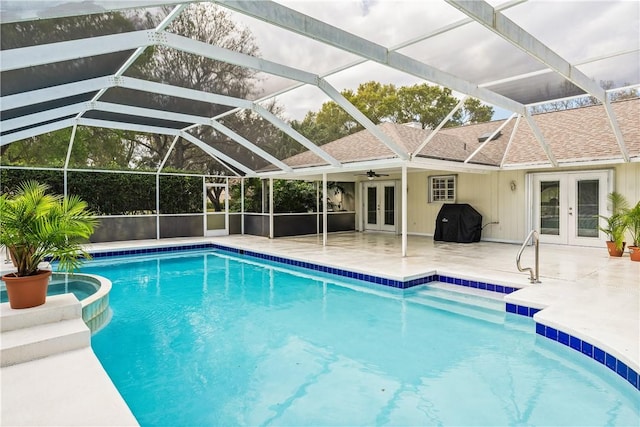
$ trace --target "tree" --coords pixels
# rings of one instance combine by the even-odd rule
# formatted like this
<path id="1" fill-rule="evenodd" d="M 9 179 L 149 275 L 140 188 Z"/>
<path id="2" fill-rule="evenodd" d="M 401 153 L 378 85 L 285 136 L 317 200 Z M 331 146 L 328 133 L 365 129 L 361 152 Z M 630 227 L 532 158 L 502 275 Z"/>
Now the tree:
<path id="1" fill-rule="evenodd" d="M 491 121 L 494 111 L 492 107 L 481 103 L 481 101 L 475 98 L 467 98 L 464 103 L 464 107 L 457 121 L 457 125 L 473 124 Z"/>
<path id="2" fill-rule="evenodd" d="M 302 213 L 314 211 L 318 202 L 316 199 L 316 188 L 315 183 L 292 180 L 273 180 L 274 190 L 274 213 Z M 245 212 L 262 212 L 262 188 L 263 181 L 258 178 L 247 178 L 245 181 Z M 237 212 L 241 210 L 241 184 L 237 181 L 230 184 L 230 211 Z"/>
<path id="3" fill-rule="evenodd" d="M 561 97 L 569 97 L 571 98 L 549 102 L 531 107 L 530 110 L 532 114 L 537 114 L 585 107 L 599 105 L 600 101 L 595 97 L 588 95 L 573 97 L 575 85 L 565 80 L 561 88 Z M 605 90 L 609 91 L 608 96 L 612 102 L 638 98 L 640 94 L 637 88 L 617 90 L 611 90 L 616 87 L 614 80 L 600 80 L 600 86 Z M 630 83 L 625 83 L 622 87 L 630 86 Z"/>
<path id="4" fill-rule="evenodd" d="M 349 90 L 343 91 L 343 95 L 361 112 L 374 123 L 379 123 L 383 121 L 397 121 L 397 117 L 398 111 L 397 106 L 399 101 L 398 96 L 398 91 L 394 85 L 390 84 L 384 85 L 378 82 L 370 81 L 359 85 L 355 94 Z"/>
<path id="5" fill-rule="evenodd" d="M 151 80 L 206 92 L 242 98 L 250 98 L 257 94 L 256 83 L 256 72 L 247 68 L 162 46 L 156 46 L 150 60 L 140 65 L 140 72 Z M 252 56 L 258 56 L 259 50 L 250 31 L 231 20 L 229 12 L 208 3 L 190 4 L 168 27 L 167 31 L 175 33 L 213 45 Z M 180 138 L 176 143 L 166 165 L 178 169 L 195 169 L 205 173 L 229 172 L 214 159 L 190 142 Z M 187 99 L 156 96 L 155 101 L 162 109 L 208 117 L 214 117 L 229 110 L 229 107 L 206 103 L 198 103 Z M 146 162 L 158 165 L 166 155 L 173 141 L 173 137 L 164 135 L 146 135 L 137 139 L 149 152 Z M 236 144 L 207 126 L 200 126 L 189 131 L 197 138 L 204 141 L 222 151 L 231 154 Z M 228 117 L 225 121 L 234 121 Z"/>
<path id="6" fill-rule="evenodd" d="M 105 169 L 123 169 L 136 166 L 135 158 L 137 145 L 135 139 L 135 134 L 131 132 L 109 129 L 79 126 L 77 129 L 68 165 L 75 168 L 84 168 L 91 167 Z M 66 160 L 71 134 L 71 127 L 14 142 L 1 147 L 2 163 L 6 165 L 19 165 L 57 167 L 62 167 Z"/>
<path id="7" fill-rule="evenodd" d="M 359 85 L 357 91 L 345 90 L 340 93 L 374 123 L 391 122 L 397 123 L 418 122 L 423 129 L 436 127 L 460 101 L 452 95 L 451 89 L 433 85 L 421 84 L 397 88 L 390 84 L 386 85 L 373 81 Z M 309 112 L 302 121 L 291 122 L 292 127 L 317 144 L 321 145 L 362 130 L 362 126 L 349 115 L 335 102 L 330 101 L 323 104 L 319 112 Z M 483 104 L 478 100 L 469 98 L 465 103 L 464 107 L 449 120 L 446 126 L 458 126 L 463 124 L 490 121 L 493 114 L 493 108 Z"/>
<path id="8" fill-rule="evenodd" d="M 149 13 L 142 14 L 138 9 L 125 12 L 116 12 L 10 23 L 0 25 L 0 45 L 3 50 L 91 37 L 129 32 L 145 28 L 154 17 Z M 105 70 L 117 70 L 118 65 L 124 62 L 131 52 L 124 51 L 106 55 L 99 55 L 3 72 L 2 96 L 8 95 L 49 86 L 64 84 L 80 78 L 84 79 L 95 77 Z"/>
<path id="9" fill-rule="evenodd" d="M 430 128 L 435 128 L 455 106 L 459 101 L 451 95 L 451 90 L 447 88 L 443 88 L 426 84 L 419 84 L 411 86 L 401 87 L 398 92 L 399 123 L 414 122 L 418 122 L 423 129 Z"/>
<path id="10" fill-rule="evenodd" d="M 20 22 L 4 24 L 0 27 L 1 34 L 0 43 L 3 50 L 103 35 L 128 32 L 148 27 L 153 17 L 150 13 L 142 13 L 136 10 L 130 10 L 125 12 L 116 12 Z M 105 70 L 115 70 L 132 52 L 125 51 L 106 55 L 99 55 L 3 72 L 2 96 L 39 89 L 48 86 L 67 84 L 73 81 L 104 75 Z M 79 127 L 74 143 L 74 149 L 71 154 L 71 164 L 77 167 L 96 166 L 105 168 L 112 167 L 127 167 L 134 154 L 133 134 L 122 131 Z M 71 130 L 63 129 L 12 143 L 2 147 L 1 152 L 4 164 L 50 166 L 62 166 L 66 158 Z M 44 110 L 60 106 L 56 101 L 41 104 L 40 109 Z M 14 111 L 4 111 L 3 119 L 13 118 Z M 138 62 L 143 63 L 149 56 L 143 54 Z"/>

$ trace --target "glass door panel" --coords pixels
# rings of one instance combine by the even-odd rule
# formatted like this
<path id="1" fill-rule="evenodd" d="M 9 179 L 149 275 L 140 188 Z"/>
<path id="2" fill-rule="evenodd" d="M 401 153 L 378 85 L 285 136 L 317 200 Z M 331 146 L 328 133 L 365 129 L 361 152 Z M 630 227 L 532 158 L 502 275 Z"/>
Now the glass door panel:
<path id="1" fill-rule="evenodd" d="M 395 186 L 384 186 L 384 225 L 388 225 L 393 226 L 395 225 Z"/>
<path id="2" fill-rule="evenodd" d="M 556 236 L 560 234 L 560 207 L 559 203 L 560 199 L 560 181 L 540 181 L 539 207 L 540 211 L 539 233 L 545 235 L 554 235 Z"/>
<path id="3" fill-rule="evenodd" d="M 378 205 L 377 198 L 377 186 L 368 186 L 367 189 L 366 204 L 367 220 L 367 224 L 372 225 L 377 224 L 377 214 L 378 210 L 377 205 Z"/>
<path id="4" fill-rule="evenodd" d="M 577 222 L 576 227 L 578 237 L 598 237 L 599 231 L 598 227 L 600 206 L 599 204 L 600 196 L 599 188 L 600 190 L 599 180 L 577 180 L 577 202 L 576 206 L 577 210 L 576 217 Z M 570 206 L 570 215 L 572 210 Z"/>

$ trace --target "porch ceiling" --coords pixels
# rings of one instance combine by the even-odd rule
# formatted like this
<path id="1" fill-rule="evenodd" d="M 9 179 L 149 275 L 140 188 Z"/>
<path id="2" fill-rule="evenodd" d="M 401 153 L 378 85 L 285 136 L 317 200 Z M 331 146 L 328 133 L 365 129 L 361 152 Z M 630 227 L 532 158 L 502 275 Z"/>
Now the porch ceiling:
<path id="1" fill-rule="evenodd" d="M 541 163 L 559 165 L 553 145 L 541 132 L 539 120 L 530 114 L 529 106 L 577 95 L 590 95 L 602 105 L 605 129 L 614 145 L 614 161 L 629 161 L 636 157 L 607 93 L 631 85 L 640 85 L 639 2 L 616 1 L 532 2 L 524 0 L 401 2 L 379 15 L 375 4 L 361 3 L 361 10 L 347 2 L 245 1 L 213 0 L 250 29 L 264 52 L 261 59 L 169 32 L 167 28 L 193 1 L 180 0 L 168 1 L 140 0 L 124 2 L 107 0 L 30 2 L 6 0 L 0 6 L 3 30 L 23 22 L 142 8 L 174 7 L 159 24 L 120 34 L 92 34 L 89 38 L 70 39 L 72 35 L 51 34 L 56 42 L 6 47 L 3 42 L 0 61 L 1 81 L 1 145 L 75 125 L 106 127 L 182 137 L 198 146 L 228 168 L 230 174 L 302 177 L 323 172 L 335 173 L 369 169 L 375 166 L 390 169 L 406 165 L 419 168 L 435 166 L 445 169 L 489 170 L 518 164 L 507 154 L 487 165 L 488 154 L 483 145 L 467 159 L 422 159 L 373 123 L 341 95 L 334 82 L 357 71 L 361 82 L 378 78 L 365 68 L 374 65 L 393 71 L 398 86 L 409 79 L 443 85 L 461 96 L 474 96 L 502 111 L 522 118 L 531 130 L 527 148 L 537 146 L 542 154 Z M 346 162 L 305 137 L 266 109 L 263 103 L 276 97 L 290 96 L 309 88 L 341 106 L 390 154 L 385 157 Z M 260 74 L 260 97 L 238 98 L 155 82 L 150 76 L 129 76 L 126 71 L 152 45 L 237 65 Z M 225 116 L 244 110 L 256 113 L 304 147 L 317 159 L 316 165 L 296 168 L 223 124 Z M 254 170 L 191 132 L 197 127 L 211 127 L 272 166 L 272 170 Z M 171 111 L 140 101 L 146 94 L 190 101 L 188 111 Z M 48 71 L 63 63 L 74 65 L 74 72 L 63 75 Z M 612 81 L 607 90 L 598 85 L 598 80 Z M 421 15 L 420 25 L 412 24 L 411 15 Z M 206 114 L 212 105 L 217 106 L 215 117 Z M 426 139 L 417 152 L 429 144 Z"/>

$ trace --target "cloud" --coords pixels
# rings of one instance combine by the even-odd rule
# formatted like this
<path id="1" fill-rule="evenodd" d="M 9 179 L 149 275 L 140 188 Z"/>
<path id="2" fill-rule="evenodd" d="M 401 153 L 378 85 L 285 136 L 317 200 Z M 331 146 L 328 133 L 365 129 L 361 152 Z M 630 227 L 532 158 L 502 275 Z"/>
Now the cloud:
<path id="1" fill-rule="evenodd" d="M 600 61 L 579 67 L 591 78 L 616 81 L 620 86 L 624 83 L 640 83 L 640 75 L 638 62 L 640 1 L 528 1 L 505 10 L 504 14 L 554 51 L 573 63 L 577 63 L 626 49 L 636 50 L 635 54 L 624 55 L 615 59 Z M 432 33 L 468 16 L 442 1 L 387 1 L 383 0 L 335 1 L 296 1 L 282 0 L 282 4 L 367 40 L 390 48 L 419 36 Z M 446 72 L 478 84 L 544 69 L 545 65 L 477 23 L 472 23 L 399 50 L 401 52 Z M 274 26 L 236 14 L 254 33 L 264 58 L 320 75 L 357 60 L 358 56 Z M 378 64 L 366 63 L 326 78 L 337 90 L 354 89 L 361 83 L 372 80 L 401 85 L 419 83 L 420 79 Z M 327 98 L 319 89 L 300 89 L 279 97 L 289 116 L 300 119 L 307 113 L 306 107 L 316 111 Z M 288 82 L 267 79 L 264 83 L 267 91 L 282 89 Z"/>

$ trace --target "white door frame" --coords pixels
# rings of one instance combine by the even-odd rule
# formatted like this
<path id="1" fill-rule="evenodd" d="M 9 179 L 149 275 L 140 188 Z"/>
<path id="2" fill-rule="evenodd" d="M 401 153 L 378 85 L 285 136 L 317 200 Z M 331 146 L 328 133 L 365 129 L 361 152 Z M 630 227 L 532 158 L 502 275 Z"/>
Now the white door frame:
<path id="1" fill-rule="evenodd" d="M 364 181 L 362 185 L 362 229 L 365 231 L 385 231 L 398 233 L 398 188 L 397 181 L 393 180 L 385 180 L 383 181 Z M 394 212 L 393 224 L 384 224 L 386 210 L 384 194 L 385 188 L 394 187 L 393 214 Z M 375 188 L 377 201 L 376 212 L 376 224 L 368 223 L 368 188 Z"/>
<path id="2" fill-rule="evenodd" d="M 578 193 L 577 186 L 580 181 L 591 180 L 598 180 L 600 185 L 598 196 L 599 210 L 598 215 L 608 215 L 607 196 L 613 189 L 613 170 L 590 170 L 586 171 L 577 171 L 532 173 L 527 181 L 529 186 L 528 190 L 529 212 L 529 229 L 535 229 L 539 232 L 541 242 L 581 246 L 601 246 L 606 239 L 605 233 L 599 231 L 597 237 L 583 237 L 578 235 L 578 202 L 577 197 Z M 559 191 L 556 206 L 551 205 L 547 207 L 550 215 L 557 215 L 558 221 L 558 234 L 544 234 L 541 229 L 541 219 L 540 182 L 557 182 Z"/>
<path id="3" fill-rule="evenodd" d="M 204 236 L 218 236 L 229 235 L 229 208 L 228 185 L 228 181 L 224 183 L 205 183 L 203 188 L 204 220 Z M 207 190 L 211 187 L 222 187 L 224 190 L 224 212 L 210 213 L 207 210 Z M 208 219 L 209 215 L 224 216 L 224 228 L 209 230 L 208 227 Z"/>

